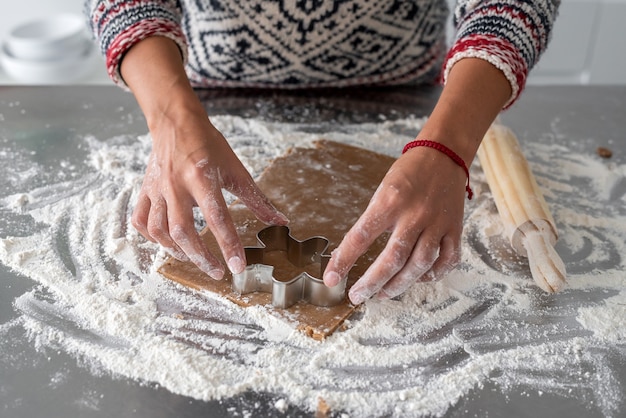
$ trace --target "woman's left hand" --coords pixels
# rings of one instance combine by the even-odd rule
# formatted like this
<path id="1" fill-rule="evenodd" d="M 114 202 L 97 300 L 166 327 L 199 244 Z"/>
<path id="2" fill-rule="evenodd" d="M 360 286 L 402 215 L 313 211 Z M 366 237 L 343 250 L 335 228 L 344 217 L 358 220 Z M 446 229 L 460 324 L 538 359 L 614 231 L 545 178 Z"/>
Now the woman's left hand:
<path id="1" fill-rule="evenodd" d="M 364 274 L 350 289 L 349 296 L 352 303 L 359 304 L 376 294 L 382 298 L 392 298 L 401 294 L 417 281 L 431 281 L 440 279 L 460 263 L 466 176 L 465 170 L 447 155 L 433 148 L 417 147 L 409 150 L 394 163 L 384 178 L 365 211 L 332 254 L 323 277 L 326 286 L 334 286 L 347 276 L 351 267 L 379 236 L 388 231 L 390 236 L 384 249 Z M 457 154 L 469 167 L 488 128 L 512 94 L 511 84 L 500 69 L 480 58 L 466 58 L 457 62 L 451 69 L 439 100 L 420 133 L 420 138 L 442 143 Z"/>
<path id="2" fill-rule="evenodd" d="M 462 230 L 466 176 L 462 168 L 444 154 L 432 148 L 418 147 L 408 151 L 393 164 L 370 201 L 366 210 L 345 236 L 340 245 L 334 250 L 324 274 L 325 285 L 333 286 L 346 276 L 355 262 L 381 234 L 389 230 L 390 236 L 383 251 L 360 279 L 350 288 L 349 297 L 353 304 L 360 304 L 374 295 L 383 298 L 392 298 L 401 294 L 417 281 L 433 281 L 441 278 L 455 267 L 460 261 L 460 241 Z"/>

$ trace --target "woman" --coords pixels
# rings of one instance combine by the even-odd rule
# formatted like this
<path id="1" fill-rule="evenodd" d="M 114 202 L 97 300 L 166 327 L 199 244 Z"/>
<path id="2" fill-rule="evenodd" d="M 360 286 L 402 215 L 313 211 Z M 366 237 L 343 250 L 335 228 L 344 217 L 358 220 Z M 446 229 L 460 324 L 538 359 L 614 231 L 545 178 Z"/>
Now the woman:
<path id="1" fill-rule="evenodd" d="M 385 176 L 366 209 L 335 250 L 323 276 L 328 287 L 339 283 L 359 256 L 385 231 L 392 232 L 384 250 L 348 293 L 352 303 L 359 304 L 371 297 L 391 298 L 401 294 L 416 281 L 439 280 L 459 263 L 465 192 L 471 198 L 468 170 L 484 134 L 499 112 L 513 103 L 522 91 L 528 73 L 546 47 L 560 0 L 459 0 L 454 15 L 456 42 L 446 51 L 445 32 L 448 9 L 445 0 L 384 1 L 268 0 L 261 1 L 221 0 L 88 0 L 91 26 L 106 58 L 108 72 L 115 82 L 133 92 L 146 118 L 154 144 L 132 222 L 146 238 L 160 244 L 181 260 L 190 260 L 213 279 L 221 279 L 226 271 L 216 257 L 207 250 L 193 224 L 192 207 L 198 205 L 233 274 L 245 269 L 245 255 L 221 193 L 225 188 L 241 199 L 261 221 L 270 224 L 287 224 L 287 217 L 275 209 L 255 184 L 220 132 L 212 125 L 194 91 L 194 87 L 238 87 L 305 88 L 433 83 L 440 76 L 444 86 L 436 106 L 415 141 L 410 142 Z"/>

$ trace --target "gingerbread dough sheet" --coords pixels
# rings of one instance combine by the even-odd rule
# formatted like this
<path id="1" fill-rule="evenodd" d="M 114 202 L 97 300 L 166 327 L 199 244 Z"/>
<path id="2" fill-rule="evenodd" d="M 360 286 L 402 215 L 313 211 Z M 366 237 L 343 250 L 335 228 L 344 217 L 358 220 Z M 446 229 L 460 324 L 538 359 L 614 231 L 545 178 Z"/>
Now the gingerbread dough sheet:
<path id="1" fill-rule="evenodd" d="M 256 182 L 278 209 L 287 215 L 292 236 L 301 241 L 314 236 L 325 236 L 329 241 L 329 252 L 336 248 L 345 234 L 363 212 L 375 190 L 394 160 L 390 157 L 359 148 L 329 141 L 317 141 L 314 148 L 295 148 L 271 163 Z M 218 281 L 211 279 L 190 262 L 182 262 L 170 257 L 158 271 L 166 277 L 193 289 L 215 292 L 242 306 L 265 305 L 270 313 L 292 323 L 299 329 L 315 339 L 322 340 L 333 332 L 354 312 L 355 308 L 346 297 L 343 302 L 332 307 L 320 307 L 301 301 L 286 309 L 274 308 L 271 304 L 271 294 L 261 292 L 239 295 L 231 290 L 231 276 L 228 270 L 223 280 Z M 241 202 L 237 201 L 230 206 L 231 215 L 244 246 L 258 246 L 256 233 L 265 227 Z M 382 250 L 387 238 L 382 236 L 357 262 L 350 272 L 347 283 L 347 290 L 362 275 Z M 281 281 L 281 272 L 289 271 L 287 279 L 293 276 L 293 268 L 284 257 L 278 257 L 275 266 L 275 277 Z M 222 259 L 220 250 L 210 231 L 206 228 L 201 234 L 211 252 Z M 306 270 L 312 273 L 316 270 L 315 266 L 307 266 Z"/>

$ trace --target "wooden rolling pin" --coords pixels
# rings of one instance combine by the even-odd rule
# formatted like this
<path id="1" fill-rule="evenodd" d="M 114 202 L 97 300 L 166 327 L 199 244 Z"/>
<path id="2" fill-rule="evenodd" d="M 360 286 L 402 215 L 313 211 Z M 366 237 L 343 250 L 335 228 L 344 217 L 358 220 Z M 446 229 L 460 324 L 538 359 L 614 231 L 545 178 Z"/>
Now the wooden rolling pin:
<path id="1" fill-rule="evenodd" d="M 494 123 L 487 132 L 478 151 L 479 160 L 494 198 L 499 213 L 512 246 L 517 253 L 527 257 L 533 278 L 539 287 L 548 292 L 556 292 L 566 284 L 566 272 L 564 264 L 554 248 L 558 235 L 553 218 L 513 132 L 505 126 Z"/>

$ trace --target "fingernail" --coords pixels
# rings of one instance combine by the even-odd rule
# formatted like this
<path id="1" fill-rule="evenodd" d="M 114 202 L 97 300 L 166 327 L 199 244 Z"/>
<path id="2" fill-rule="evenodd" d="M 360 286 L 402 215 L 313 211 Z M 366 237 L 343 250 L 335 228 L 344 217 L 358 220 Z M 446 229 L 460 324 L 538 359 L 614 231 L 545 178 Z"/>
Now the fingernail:
<path id="1" fill-rule="evenodd" d="M 245 264 L 242 259 L 238 256 L 232 256 L 228 261 L 228 267 L 232 274 L 238 274 L 242 272 L 245 268 Z"/>
<path id="2" fill-rule="evenodd" d="M 274 223 L 279 224 L 285 224 L 289 223 L 289 220 L 286 215 L 285 215 L 281 212 L 277 210 L 276 211 L 276 215 L 274 219 Z"/>
<path id="3" fill-rule="evenodd" d="M 358 291 L 354 291 L 354 288 L 350 290 L 349 295 L 350 300 L 354 305 L 358 305 L 364 302 L 367 298 L 364 293 Z"/>
<path id="4" fill-rule="evenodd" d="M 222 266 L 217 265 L 210 263 L 207 259 L 200 255 L 190 256 L 191 263 L 192 262 L 202 271 L 208 275 L 212 278 L 216 280 L 221 280 L 224 275 L 224 271 Z"/>
<path id="5" fill-rule="evenodd" d="M 213 269 L 207 272 L 207 274 L 212 278 L 216 280 L 219 280 L 223 279 L 224 273 L 224 271 L 220 269 Z"/>
<path id="6" fill-rule="evenodd" d="M 337 285 L 341 280 L 341 277 L 337 272 L 333 271 L 329 271 L 324 274 L 323 279 L 326 286 L 333 287 Z"/>

